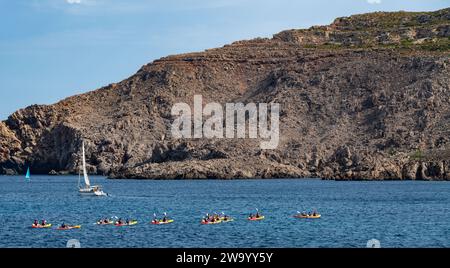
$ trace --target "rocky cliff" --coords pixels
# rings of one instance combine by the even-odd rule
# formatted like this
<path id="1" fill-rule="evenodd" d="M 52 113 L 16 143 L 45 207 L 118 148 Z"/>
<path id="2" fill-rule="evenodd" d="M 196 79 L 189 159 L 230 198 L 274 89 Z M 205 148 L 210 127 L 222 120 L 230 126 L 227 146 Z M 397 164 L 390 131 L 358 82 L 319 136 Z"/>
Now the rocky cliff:
<path id="1" fill-rule="evenodd" d="M 51 106 L 33 106 L 17 111 L 0 124 L 0 174 L 22 174 L 29 164 L 34 173 L 78 173 L 81 140 L 85 140 L 90 173 L 106 174 L 112 178 L 190 179 L 204 178 L 271 178 L 318 177 L 328 179 L 423 179 L 450 180 L 450 9 L 433 12 L 408 13 L 404 12 L 366 14 L 337 19 L 330 25 L 301 30 L 283 31 L 272 38 L 242 41 L 207 51 L 166 57 L 144 66 L 134 75 L 124 81 L 81 95 L 71 97 Z M 203 95 L 204 102 L 280 103 L 280 143 L 276 150 L 260 150 L 258 139 L 173 139 L 170 133 L 172 104 L 179 102 L 192 103 L 195 94 Z"/>

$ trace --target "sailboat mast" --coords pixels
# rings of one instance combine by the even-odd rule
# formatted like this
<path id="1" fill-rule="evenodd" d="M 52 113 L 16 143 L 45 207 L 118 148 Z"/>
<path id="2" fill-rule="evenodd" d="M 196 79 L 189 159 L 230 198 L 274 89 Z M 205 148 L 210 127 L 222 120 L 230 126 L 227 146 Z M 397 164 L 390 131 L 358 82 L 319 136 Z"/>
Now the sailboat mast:
<path id="1" fill-rule="evenodd" d="M 81 177 L 81 169 L 78 169 L 78 176 L 79 174 L 78 181 L 78 188 L 82 188 L 80 187 Z"/>

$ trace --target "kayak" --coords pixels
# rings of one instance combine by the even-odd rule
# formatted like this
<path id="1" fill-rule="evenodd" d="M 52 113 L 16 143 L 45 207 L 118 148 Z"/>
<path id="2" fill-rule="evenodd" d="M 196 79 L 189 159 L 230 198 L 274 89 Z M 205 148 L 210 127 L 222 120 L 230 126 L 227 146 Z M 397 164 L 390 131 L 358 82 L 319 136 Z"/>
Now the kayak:
<path id="1" fill-rule="evenodd" d="M 165 221 L 152 221 L 151 224 L 156 225 L 160 225 L 169 224 L 174 222 L 175 221 L 171 219 L 164 222 Z"/>
<path id="2" fill-rule="evenodd" d="M 115 222 L 111 221 L 107 223 L 101 222 L 97 222 L 96 225 L 113 225 L 114 223 Z"/>
<path id="3" fill-rule="evenodd" d="M 135 225 L 139 222 L 135 221 L 131 221 L 131 222 L 127 224 L 128 223 L 124 223 L 120 224 L 116 222 L 114 225 L 117 226 L 130 226 Z"/>
<path id="4" fill-rule="evenodd" d="M 70 226 L 62 227 L 58 227 L 57 230 L 67 230 L 76 229 L 80 229 L 81 227 L 81 225 L 78 225 L 74 226 Z"/>
<path id="5" fill-rule="evenodd" d="M 261 216 L 257 218 L 256 217 L 250 218 L 248 218 L 248 220 L 253 221 L 258 221 L 266 219 L 265 218 L 265 216 Z"/>
<path id="6" fill-rule="evenodd" d="M 305 215 L 307 216 L 303 215 L 295 215 L 294 218 L 303 219 L 317 219 L 321 218 L 321 215 L 319 214 L 315 216 L 310 215 L 312 216 Z"/>
<path id="7" fill-rule="evenodd" d="M 218 220 L 213 222 L 209 221 L 207 222 L 202 221 L 201 224 L 203 225 L 207 225 L 218 224 L 222 223 L 222 220 Z"/>
<path id="8" fill-rule="evenodd" d="M 53 225 L 52 224 L 40 225 L 34 225 L 33 223 L 32 228 L 40 229 L 49 228 Z"/>

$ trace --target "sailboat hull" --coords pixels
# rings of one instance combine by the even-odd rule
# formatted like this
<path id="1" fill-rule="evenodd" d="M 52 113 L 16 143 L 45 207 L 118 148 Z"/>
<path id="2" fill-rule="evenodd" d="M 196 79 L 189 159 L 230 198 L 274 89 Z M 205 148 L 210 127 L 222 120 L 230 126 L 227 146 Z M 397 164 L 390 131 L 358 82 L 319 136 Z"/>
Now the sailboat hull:
<path id="1" fill-rule="evenodd" d="M 92 196 L 106 196 L 108 195 L 101 190 L 97 188 L 93 188 L 93 187 L 91 188 L 81 188 L 80 187 L 79 192 L 81 195 Z"/>

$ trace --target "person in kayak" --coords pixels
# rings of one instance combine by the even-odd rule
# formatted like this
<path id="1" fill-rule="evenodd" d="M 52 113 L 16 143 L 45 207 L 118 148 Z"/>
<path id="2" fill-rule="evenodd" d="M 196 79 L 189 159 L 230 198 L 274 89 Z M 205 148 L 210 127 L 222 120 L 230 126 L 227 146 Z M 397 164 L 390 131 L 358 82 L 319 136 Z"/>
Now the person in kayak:
<path id="1" fill-rule="evenodd" d="M 120 217 L 117 222 L 117 224 L 122 225 L 123 223 L 122 219 Z"/>
<path id="2" fill-rule="evenodd" d="M 154 212 L 153 217 L 152 223 L 157 224 L 161 223 L 159 222 L 161 221 L 157 218 L 157 214 L 155 213 Z"/>
<path id="3" fill-rule="evenodd" d="M 206 217 L 205 217 L 202 219 L 202 223 L 207 224 L 209 221 L 210 220 Z"/>
<path id="4" fill-rule="evenodd" d="M 213 220 L 213 216 L 212 216 L 208 213 L 206 213 L 206 215 L 203 219 L 202 221 L 205 223 L 208 223 L 212 221 Z"/>
<path id="5" fill-rule="evenodd" d="M 46 220 L 42 220 L 41 223 L 42 226 L 45 226 L 47 224 Z"/>
<path id="6" fill-rule="evenodd" d="M 38 220 L 35 219 L 33 225 L 34 226 L 38 226 L 39 224 Z"/>
<path id="7" fill-rule="evenodd" d="M 63 229 L 67 228 L 67 227 L 64 222 L 63 222 L 61 226 L 59 227 Z"/>

